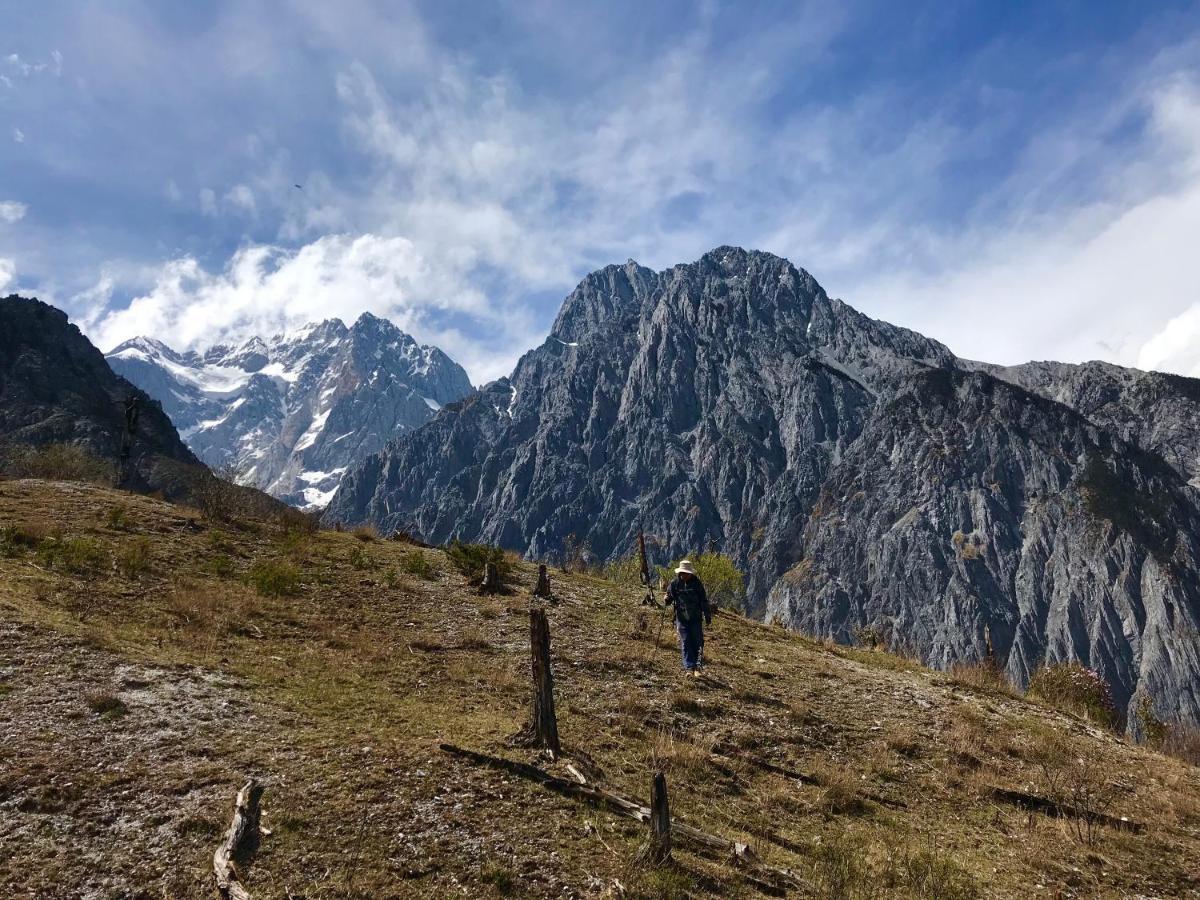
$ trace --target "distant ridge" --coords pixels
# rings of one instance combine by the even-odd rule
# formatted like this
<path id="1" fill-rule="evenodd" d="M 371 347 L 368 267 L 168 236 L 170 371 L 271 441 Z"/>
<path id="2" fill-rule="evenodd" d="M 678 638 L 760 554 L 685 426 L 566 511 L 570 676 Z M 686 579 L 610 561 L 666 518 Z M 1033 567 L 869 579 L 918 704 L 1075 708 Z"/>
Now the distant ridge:
<path id="1" fill-rule="evenodd" d="M 231 470 L 242 483 L 252 484 L 293 505 L 312 508 L 323 506 L 332 494 L 342 473 L 390 440 L 427 422 L 442 405 L 462 398 L 472 389 L 464 369 L 435 347 L 422 346 L 387 320 L 364 313 L 350 328 L 334 318 L 266 339 L 254 337 L 235 347 L 223 345 L 182 353 L 153 338 L 139 337 L 123 343 L 106 354 L 111 367 L 158 399 L 193 451 L 211 467 Z"/>

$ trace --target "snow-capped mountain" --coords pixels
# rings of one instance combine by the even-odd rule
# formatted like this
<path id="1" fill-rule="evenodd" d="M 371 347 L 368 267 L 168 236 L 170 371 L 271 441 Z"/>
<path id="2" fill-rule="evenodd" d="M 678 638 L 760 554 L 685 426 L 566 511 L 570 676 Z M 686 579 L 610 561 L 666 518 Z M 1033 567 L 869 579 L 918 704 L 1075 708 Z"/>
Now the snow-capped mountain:
<path id="1" fill-rule="evenodd" d="M 178 352 L 158 340 L 138 336 L 106 354 L 110 366 L 159 401 L 191 449 L 212 468 L 232 469 L 240 482 L 254 485 L 287 502 L 304 507 L 323 507 L 334 491 L 343 472 L 399 435 L 426 423 L 442 405 L 464 398 L 472 389 L 465 371 L 437 347 L 423 346 L 388 321 L 365 313 L 350 328 L 335 318 L 265 340 L 255 337 L 235 347 L 220 344 L 203 351 Z"/>

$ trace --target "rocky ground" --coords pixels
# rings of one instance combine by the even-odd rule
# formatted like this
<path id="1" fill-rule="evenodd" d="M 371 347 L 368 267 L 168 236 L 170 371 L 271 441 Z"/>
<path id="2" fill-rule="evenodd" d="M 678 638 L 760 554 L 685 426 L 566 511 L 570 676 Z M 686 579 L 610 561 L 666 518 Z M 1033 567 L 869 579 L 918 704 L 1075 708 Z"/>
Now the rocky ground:
<path id="1" fill-rule="evenodd" d="M 788 870 L 801 885 L 791 895 L 822 897 L 1200 897 L 1200 770 L 972 677 L 937 674 L 896 656 L 824 645 L 722 612 L 711 632 L 704 680 L 683 681 L 669 631 L 659 632 L 658 612 L 638 606 L 638 589 L 583 575 L 551 573 L 557 601 L 548 605 L 559 718 L 567 759 L 553 764 L 507 742 L 529 715 L 528 614 L 532 567 L 515 562 L 510 595 L 481 598 L 442 552 L 345 532 L 302 533 L 252 521 L 215 525 L 180 507 L 87 485 L 0 481 L 0 870 L 0 895 L 16 897 L 211 897 L 211 858 L 247 776 L 263 781 L 263 836 L 241 872 L 254 897 L 682 897 L 771 895 L 772 881 L 716 856 L 679 846 L 673 864 L 656 869 L 639 860 L 645 827 L 438 750 L 443 741 L 568 773 L 568 762 L 594 783 L 629 797 L 646 798 L 654 770 L 666 772 L 674 815 L 693 825 L 749 845 L 766 867 Z M 1094 807 L 1145 826 L 1138 832 L 1027 811 L 995 797 L 995 787 L 1047 795 L 1083 789 Z"/>

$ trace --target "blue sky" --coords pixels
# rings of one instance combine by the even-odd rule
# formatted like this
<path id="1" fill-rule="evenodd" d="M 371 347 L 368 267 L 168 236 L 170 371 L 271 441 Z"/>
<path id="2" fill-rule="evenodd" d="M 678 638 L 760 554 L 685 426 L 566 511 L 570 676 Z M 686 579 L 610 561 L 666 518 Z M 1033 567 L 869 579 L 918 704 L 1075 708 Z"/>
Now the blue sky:
<path id="1" fill-rule="evenodd" d="M 217 2 L 0 1 L 0 289 L 36 294 L 65 308 L 103 349 L 139 332 L 185 347 L 280 330 L 310 319 L 375 311 L 460 358 L 476 382 L 507 373 L 518 354 L 542 339 L 563 297 L 586 271 L 631 257 L 659 269 L 728 243 L 777 252 L 812 272 L 828 291 L 869 313 L 938 337 L 964 356 L 1010 363 L 1032 358 L 1103 359 L 1200 375 L 1200 287 L 1192 263 L 1200 233 L 1200 4 L 1180 2 L 780 3 L 422 3 L 304 0 Z"/>

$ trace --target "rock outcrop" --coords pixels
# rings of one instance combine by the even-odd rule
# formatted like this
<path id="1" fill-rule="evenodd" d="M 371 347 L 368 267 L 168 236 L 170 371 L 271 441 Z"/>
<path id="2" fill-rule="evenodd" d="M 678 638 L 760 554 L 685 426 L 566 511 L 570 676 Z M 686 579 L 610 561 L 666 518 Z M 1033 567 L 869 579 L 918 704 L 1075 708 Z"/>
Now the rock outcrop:
<path id="1" fill-rule="evenodd" d="M 0 439 L 7 454 L 21 447 L 68 443 L 81 448 L 94 458 L 112 462 L 113 481 L 135 490 L 161 490 L 171 497 L 187 493 L 187 469 L 204 470 L 182 441 L 158 402 L 112 371 L 104 358 L 62 311 L 37 300 L 12 295 L 0 300 Z M 126 409 L 128 403 L 136 404 L 136 425 L 128 440 Z"/>

